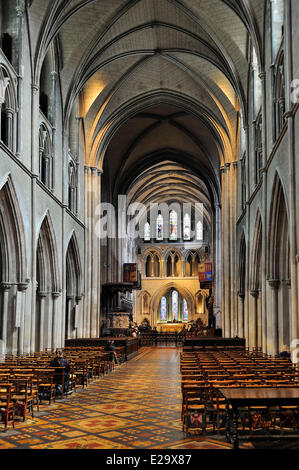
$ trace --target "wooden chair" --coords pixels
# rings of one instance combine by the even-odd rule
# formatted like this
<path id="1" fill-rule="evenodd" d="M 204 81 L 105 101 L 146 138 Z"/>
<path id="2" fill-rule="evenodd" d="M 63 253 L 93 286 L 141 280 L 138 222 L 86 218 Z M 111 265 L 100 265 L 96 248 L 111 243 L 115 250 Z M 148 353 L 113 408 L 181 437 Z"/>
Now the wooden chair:
<path id="1" fill-rule="evenodd" d="M 51 404 L 52 398 L 55 404 L 56 394 L 56 388 L 54 382 L 54 376 L 55 370 L 53 369 L 36 369 L 35 372 L 35 376 L 37 380 L 39 394 L 39 398 L 40 402 L 41 403 L 44 398 L 44 395 L 48 395 L 47 396 L 49 400 L 49 405 Z"/>
<path id="2" fill-rule="evenodd" d="M 12 423 L 13 429 L 15 426 L 15 422 L 14 405 L 11 399 L 12 389 L 12 384 L 10 383 L 1 383 L 0 390 L 0 408 L 2 416 L 2 418 L 4 422 L 4 431 L 6 431 L 8 426 L 8 421 L 10 417 L 12 419 Z"/>
<path id="3" fill-rule="evenodd" d="M 39 412 L 39 399 L 38 394 L 34 393 L 33 386 L 33 382 L 31 376 L 26 378 L 14 378 L 13 381 L 14 389 L 11 398 L 15 405 L 20 405 L 20 413 L 23 418 L 24 422 L 26 418 L 27 410 L 30 409 L 31 411 L 32 419 L 34 416 L 34 405 L 36 400 L 37 409 Z"/>

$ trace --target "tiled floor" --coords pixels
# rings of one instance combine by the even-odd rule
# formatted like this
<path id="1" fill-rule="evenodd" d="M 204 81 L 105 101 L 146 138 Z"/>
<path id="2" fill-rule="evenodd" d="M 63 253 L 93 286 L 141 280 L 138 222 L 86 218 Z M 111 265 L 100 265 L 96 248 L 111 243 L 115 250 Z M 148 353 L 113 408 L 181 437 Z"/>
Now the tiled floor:
<path id="1" fill-rule="evenodd" d="M 0 449 L 121 449 L 230 449 L 231 445 L 227 444 L 224 437 L 206 437 L 187 438 L 182 429 L 180 417 L 181 403 L 179 365 L 179 350 L 170 348 L 143 348 L 133 360 L 118 367 L 115 371 L 91 384 L 86 389 L 78 391 L 66 400 L 58 401 L 54 406 L 43 405 L 40 413 L 33 419 L 28 418 L 25 423 L 17 422 L 15 430 L 10 429 L 5 433 L 0 432 Z M 252 444 L 242 442 L 241 448 L 253 448 Z"/>

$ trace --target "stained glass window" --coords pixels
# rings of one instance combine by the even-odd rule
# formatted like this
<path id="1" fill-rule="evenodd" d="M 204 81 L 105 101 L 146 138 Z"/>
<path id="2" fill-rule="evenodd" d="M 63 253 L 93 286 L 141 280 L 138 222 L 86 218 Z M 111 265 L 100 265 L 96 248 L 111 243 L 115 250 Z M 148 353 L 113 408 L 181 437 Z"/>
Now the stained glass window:
<path id="1" fill-rule="evenodd" d="M 172 312 L 173 320 L 178 320 L 178 293 L 177 291 L 173 291 L 172 294 Z"/>
<path id="2" fill-rule="evenodd" d="M 190 216 L 189 214 L 185 214 L 184 219 L 184 240 L 190 240 L 191 236 L 191 221 Z"/>
<path id="3" fill-rule="evenodd" d="M 150 224 L 147 222 L 144 227 L 144 241 L 150 241 L 151 237 L 151 235 Z"/>
<path id="4" fill-rule="evenodd" d="M 170 232 L 169 239 L 173 241 L 173 240 L 177 240 L 177 214 L 175 211 L 171 211 L 170 214 Z"/>
<path id="5" fill-rule="evenodd" d="M 189 315 L 187 302 L 184 298 L 183 300 L 183 320 L 184 322 L 188 322 L 188 317 Z"/>
<path id="6" fill-rule="evenodd" d="M 167 319 L 167 301 L 166 297 L 162 297 L 160 304 L 160 315 L 161 321 L 166 321 Z"/>
<path id="7" fill-rule="evenodd" d="M 157 218 L 156 237 L 157 240 L 163 240 L 163 217 L 160 213 Z"/>
<path id="8" fill-rule="evenodd" d="M 197 224 L 196 229 L 196 240 L 199 241 L 203 240 L 203 225 L 201 221 L 200 220 Z"/>

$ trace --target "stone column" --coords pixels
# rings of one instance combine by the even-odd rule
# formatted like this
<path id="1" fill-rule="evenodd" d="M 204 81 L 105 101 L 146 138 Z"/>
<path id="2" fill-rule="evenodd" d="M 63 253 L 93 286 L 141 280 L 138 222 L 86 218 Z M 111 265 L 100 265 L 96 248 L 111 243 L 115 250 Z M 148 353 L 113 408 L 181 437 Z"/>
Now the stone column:
<path id="1" fill-rule="evenodd" d="M 61 293 L 62 292 L 52 292 L 53 304 L 53 311 L 52 332 L 52 340 L 51 345 L 52 349 L 58 348 L 62 346 L 61 341 L 60 335 L 58 333 L 58 329 L 59 325 L 58 320 L 59 320 L 57 303 L 58 303 L 58 298 L 60 297 Z M 60 318 L 61 320 L 61 316 L 60 314 Z"/>
<path id="2" fill-rule="evenodd" d="M 76 332 L 76 338 L 81 338 L 82 336 L 82 303 L 81 301 L 83 296 L 81 295 L 77 295 L 75 301 L 76 299 L 76 309 L 77 307 L 76 314 L 75 324 Z"/>
<path id="3" fill-rule="evenodd" d="M 39 300 L 39 307 L 40 311 L 39 320 L 39 351 L 43 351 L 45 347 L 44 340 L 44 330 L 45 324 L 44 326 L 45 308 L 45 299 L 47 298 L 48 294 L 45 292 L 38 292 Z"/>
<path id="4" fill-rule="evenodd" d="M 13 150 L 13 121 L 14 111 L 11 109 L 7 108 L 6 110 L 7 120 L 7 146 L 12 152 Z"/>
<path id="5" fill-rule="evenodd" d="M 66 338 L 68 339 L 72 339 L 73 337 L 72 319 L 71 318 L 72 305 L 74 297 L 70 295 L 66 297 L 66 310 L 67 314 L 66 329 Z"/>
<path id="6" fill-rule="evenodd" d="M 39 175 L 39 86 L 36 84 L 32 84 L 32 91 L 31 124 L 31 170 L 34 175 Z"/>
<path id="7" fill-rule="evenodd" d="M 0 288 L 2 292 L 2 312 L 1 333 L 1 343 L 0 354 L 4 354 L 6 353 L 7 343 L 7 333 L 8 311 L 8 306 L 9 292 L 12 286 L 12 284 L 7 282 L 3 282 L 0 286 Z"/>
<path id="8" fill-rule="evenodd" d="M 97 248 L 98 246 L 98 240 L 96 234 L 95 226 L 96 222 L 95 215 L 95 210 L 97 206 L 97 198 L 98 194 L 97 183 L 97 168 L 93 167 L 91 170 L 90 195 L 91 199 L 90 204 L 90 221 L 91 239 L 90 241 L 91 255 L 91 304 L 90 309 L 90 337 L 98 337 L 97 326 L 98 308 L 97 295 L 98 286 L 97 279 L 97 274 L 98 252 Z"/>
<path id="9" fill-rule="evenodd" d="M 278 325 L 279 327 L 278 318 L 278 289 L 280 284 L 279 280 L 270 279 L 268 282 L 269 286 L 271 289 L 271 307 L 272 315 L 270 329 L 271 327 L 270 335 L 268 335 L 268 345 L 267 352 L 273 356 L 278 354 L 279 350 L 278 337 L 279 339 L 278 332 Z"/>
<path id="10" fill-rule="evenodd" d="M 295 3 L 290 0 L 285 2 L 285 19 L 287 27 L 285 29 L 285 86 L 286 110 L 285 117 L 288 121 L 287 136 L 288 134 L 288 156 L 289 176 L 288 180 L 289 198 L 289 228 L 290 250 L 291 298 L 291 338 L 291 342 L 298 341 L 299 335 L 299 302 L 298 298 L 299 292 L 299 277 L 298 254 L 298 216 L 296 178 L 298 182 L 298 164 L 296 148 L 298 133 L 295 122 L 297 116 L 294 111 L 296 107 L 293 102 L 293 94 L 291 88 L 293 84 L 293 80 L 298 78 L 297 73 L 294 69 L 294 58 L 297 53 L 298 43 L 294 40 L 296 32 L 290 25 L 292 24 L 292 14 L 295 14 Z"/>
<path id="11" fill-rule="evenodd" d="M 23 49 L 24 39 L 24 22 L 25 4 L 25 0 L 18 0 L 16 11 L 18 22 L 18 87 L 17 98 L 18 104 L 17 121 L 17 125 L 16 154 L 19 159 L 22 154 L 22 128 L 24 107 L 23 106 L 23 72 L 24 64 L 23 66 L 24 58 L 24 53 Z"/>
<path id="12" fill-rule="evenodd" d="M 84 167 L 85 175 L 85 286 L 84 319 L 84 337 L 90 337 L 90 316 L 91 286 L 91 260 L 90 237 L 90 168 L 87 166 Z"/>
<path id="13" fill-rule="evenodd" d="M 216 260 L 214 269 L 215 275 L 215 284 L 216 288 L 215 297 L 215 311 L 221 311 L 222 306 L 221 303 L 221 293 L 222 289 L 221 287 L 222 275 L 221 277 L 222 270 L 222 266 L 221 243 L 221 204 L 215 204 L 215 225 L 216 247 L 216 253 L 215 260 Z"/>
<path id="14" fill-rule="evenodd" d="M 238 315 L 238 336 L 241 338 L 245 338 L 245 294 L 243 293 L 238 293 L 239 301 Z"/>
<path id="15" fill-rule="evenodd" d="M 18 286 L 18 291 L 22 293 L 21 312 L 20 325 L 18 333 L 18 354 L 23 354 L 24 352 L 24 344 L 25 324 L 24 318 L 25 316 L 25 293 L 28 287 L 28 283 L 19 283 Z"/>
<path id="16" fill-rule="evenodd" d="M 51 151 L 52 149 L 51 156 L 51 177 L 50 175 L 51 183 L 50 188 L 53 193 L 55 189 L 55 163 L 56 141 L 56 105 L 57 107 L 56 101 L 56 97 L 57 81 L 58 75 L 56 71 L 52 71 L 51 73 L 52 85 L 52 103 L 51 108 L 52 114 L 51 118 L 52 130 L 52 146 Z"/>
<path id="17" fill-rule="evenodd" d="M 253 307 L 252 311 L 250 308 L 251 316 L 250 314 L 251 322 L 250 320 L 249 324 L 251 327 L 251 331 L 249 331 L 249 346 L 251 349 L 259 347 L 258 346 L 258 303 L 259 291 L 257 290 L 251 290 L 250 293 L 253 299 Z"/>
<path id="18" fill-rule="evenodd" d="M 238 162 L 234 161 L 232 164 L 230 173 L 231 185 L 231 193 L 230 204 L 231 212 L 230 216 L 231 236 L 230 242 L 231 260 L 231 275 L 230 298 L 231 322 L 231 336 L 233 337 L 237 335 L 237 299 L 236 292 L 237 294 L 236 279 L 237 267 L 236 244 L 236 234 L 237 212 L 237 193 L 238 171 Z"/>

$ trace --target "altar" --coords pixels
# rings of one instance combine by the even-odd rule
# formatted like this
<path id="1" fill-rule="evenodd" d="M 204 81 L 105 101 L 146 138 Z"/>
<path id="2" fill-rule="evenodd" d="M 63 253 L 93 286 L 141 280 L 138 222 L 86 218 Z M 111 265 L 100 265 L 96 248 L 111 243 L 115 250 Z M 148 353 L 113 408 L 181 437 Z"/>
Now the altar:
<path id="1" fill-rule="evenodd" d="M 179 322 L 175 323 L 157 323 L 157 331 L 161 333 L 178 333 L 183 329 L 184 323 L 180 323 Z"/>

